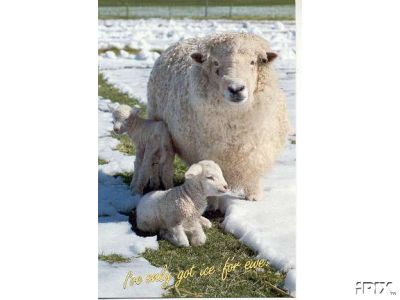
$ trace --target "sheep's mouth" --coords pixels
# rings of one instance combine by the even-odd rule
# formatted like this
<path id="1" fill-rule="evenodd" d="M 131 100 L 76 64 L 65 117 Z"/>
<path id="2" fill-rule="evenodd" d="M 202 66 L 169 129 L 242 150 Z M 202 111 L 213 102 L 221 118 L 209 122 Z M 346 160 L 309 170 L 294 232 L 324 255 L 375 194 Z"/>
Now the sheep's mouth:
<path id="1" fill-rule="evenodd" d="M 224 99 L 227 103 L 235 105 L 241 104 L 245 103 L 248 99 L 247 93 L 244 93 L 234 94 L 227 91 L 224 94 Z"/>

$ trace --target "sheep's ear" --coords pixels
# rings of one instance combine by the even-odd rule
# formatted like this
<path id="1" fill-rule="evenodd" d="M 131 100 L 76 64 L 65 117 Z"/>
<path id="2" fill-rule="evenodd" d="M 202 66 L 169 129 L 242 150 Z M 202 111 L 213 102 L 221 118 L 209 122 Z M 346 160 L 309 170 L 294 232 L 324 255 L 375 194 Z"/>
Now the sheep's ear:
<path id="1" fill-rule="evenodd" d="M 201 174 L 202 173 L 202 169 L 201 165 L 197 164 L 193 164 L 188 170 L 185 174 L 185 177 L 186 179 L 194 177 Z"/>
<path id="2" fill-rule="evenodd" d="M 266 53 L 267 55 L 267 61 L 270 62 L 271 62 L 277 58 L 278 56 L 276 53 L 272 52 L 268 52 Z"/>
<path id="3" fill-rule="evenodd" d="M 206 56 L 199 52 L 195 52 L 190 55 L 191 57 L 196 63 L 201 64 L 205 62 L 206 60 Z"/>

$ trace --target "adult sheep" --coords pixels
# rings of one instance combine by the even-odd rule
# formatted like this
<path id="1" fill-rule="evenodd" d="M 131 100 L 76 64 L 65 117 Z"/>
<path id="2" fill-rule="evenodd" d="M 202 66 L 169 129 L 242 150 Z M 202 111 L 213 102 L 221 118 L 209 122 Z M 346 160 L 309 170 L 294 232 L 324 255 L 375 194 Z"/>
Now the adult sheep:
<path id="1" fill-rule="evenodd" d="M 223 33 L 200 38 L 189 39 L 176 43 L 163 52 L 155 63 L 148 82 L 148 110 L 149 118 L 164 121 L 169 128 L 177 154 L 189 165 L 202 160 L 212 160 L 219 164 L 230 187 L 234 189 L 243 188 L 246 200 L 259 200 L 262 196 L 263 188 L 261 180 L 262 175 L 271 167 L 284 145 L 289 127 L 286 106 L 283 93 L 279 86 L 276 73 L 271 63 L 277 56 L 270 48 L 266 40 L 256 35 L 244 33 Z"/>

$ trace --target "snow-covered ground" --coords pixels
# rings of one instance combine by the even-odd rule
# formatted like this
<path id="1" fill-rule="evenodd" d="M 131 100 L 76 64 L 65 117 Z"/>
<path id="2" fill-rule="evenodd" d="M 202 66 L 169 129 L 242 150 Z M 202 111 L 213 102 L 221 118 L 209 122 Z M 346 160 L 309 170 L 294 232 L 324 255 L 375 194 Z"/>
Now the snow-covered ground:
<path id="1" fill-rule="evenodd" d="M 295 26 L 294 22 L 238 21 L 215 20 L 209 21 L 147 19 L 149 20 L 115 20 L 99 21 L 99 48 L 115 47 L 121 49 L 128 47 L 142 50 L 139 54 L 130 55 L 123 51 L 117 55 L 106 53 L 99 57 L 99 68 L 110 83 L 145 103 L 147 80 L 153 64 L 158 55 L 153 49 L 165 50 L 170 44 L 185 38 L 204 35 L 215 32 L 232 31 L 242 31 L 256 33 L 270 41 L 272 48 L 281 56 L 276 64 L 282 87 L 285 92 L 289 113 L 293 128 L 295 128 Z M 265 178 L 265 199 L 258 202 L 249 202 L 226 197 L 220 201 L 220 207 L 225 213 L 225 219 L 222 225 L 225 230 L 232 233 L 244 243 L 250 247 L 261 257 L 269 260 L 274 267 L 288 273 L 284 285 L 295 296 L 296 260 L 295 252 L 296 230 L 295 217 L 296 213 L 295 154 L 295 144 L 288 142 L 284 152 L 272 170 Z M 121 179 L 111 176 L 121 172 L 132 172 L 134 157 L 123 154 L 115 150 L 118 142 L 109 135 L 112 128 L 109 100 L 99 98 L 99 157 L 110 163 L 99 166 L 99 253 L 118 253 L 133 257 L 143 252 L 146 248 L 157 249 L 158 245 L 154 237 L 141 238 L 129 229 L 128 217 L 120 212 L 127 212 L 136 205 L 138 198 L 130 195 L 127 185 Z M 99 296 L 108 295 L 103 288 L 107 280 L 107 288 L 116 290 L 121 289 L 121 277 L 126 264 L 109 266 L 105 263 L 99 262 Z M 151 271 L 154 267 L 142 258 L 140 270 Z M 147 296 L 139 289 L 130 289 L 129 296 Z M 115 270 L 119 275 L 107 276 L 109 270 Z M 161 294 L 162 289 L 157 289 L 156 296 Z M 133 263 L 139 258 L 134 258 Z"/>

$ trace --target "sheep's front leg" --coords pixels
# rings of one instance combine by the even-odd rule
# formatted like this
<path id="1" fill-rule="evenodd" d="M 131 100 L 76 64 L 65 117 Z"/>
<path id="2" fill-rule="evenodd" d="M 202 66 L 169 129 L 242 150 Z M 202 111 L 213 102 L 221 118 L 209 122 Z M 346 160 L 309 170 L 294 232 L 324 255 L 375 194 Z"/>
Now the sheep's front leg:
<path id="1" fill-rule="evenodd" d="M 187 247 L 189 246 L 189 242 L 184 230 L 182 224 L 180 224 L 169 228 L 165 230 L 160 231 L 161 236 L 165 239 L 172 243 L 174 245 L 180 247 Z"/>
<path id="2" fill-rule="evenodd" d="M 263 184 L 261 181 L 261 179 L 258 180 L 246 183 L 244 186 L 245 199 L 251 201 L 257 201 L 262 199 L 263 195 Z"/>

